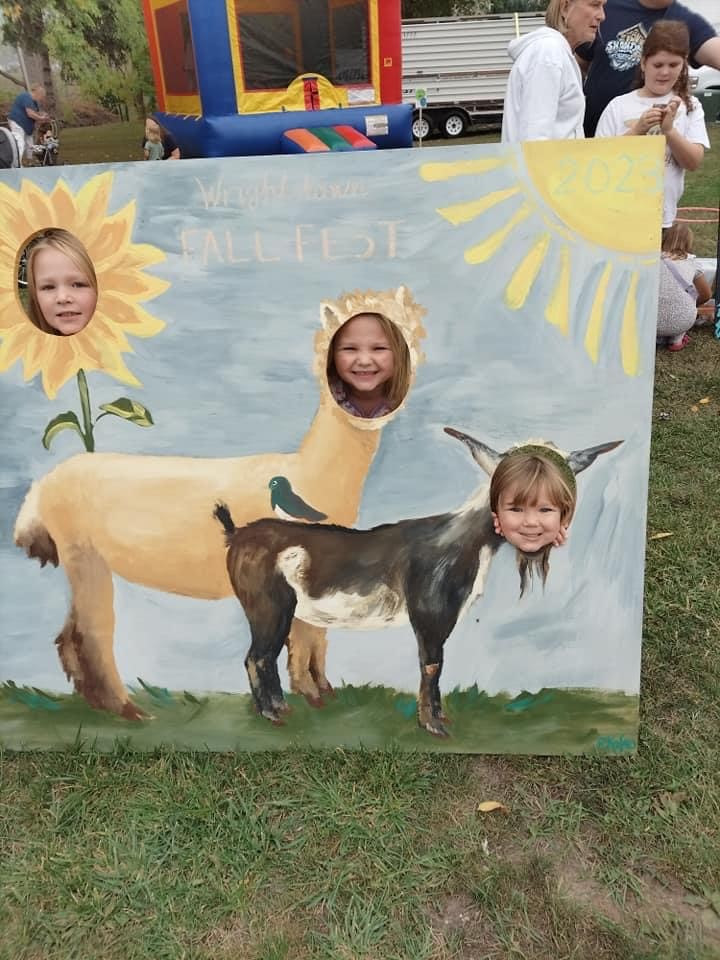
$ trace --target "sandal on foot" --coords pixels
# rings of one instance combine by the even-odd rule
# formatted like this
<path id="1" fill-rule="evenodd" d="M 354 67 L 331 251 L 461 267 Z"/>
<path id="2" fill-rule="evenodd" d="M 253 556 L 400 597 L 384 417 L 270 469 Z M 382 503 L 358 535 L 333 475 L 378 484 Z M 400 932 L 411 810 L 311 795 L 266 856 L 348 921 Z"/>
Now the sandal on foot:
<path id="1" fill-rule="evenodd" d="M 684 334 L 681 340 L 675 342 L 671 342 L 668 347 L 669 351 L 677 352 L 683 349 L 690 343 L 690 339 L 688 335 Z"/>

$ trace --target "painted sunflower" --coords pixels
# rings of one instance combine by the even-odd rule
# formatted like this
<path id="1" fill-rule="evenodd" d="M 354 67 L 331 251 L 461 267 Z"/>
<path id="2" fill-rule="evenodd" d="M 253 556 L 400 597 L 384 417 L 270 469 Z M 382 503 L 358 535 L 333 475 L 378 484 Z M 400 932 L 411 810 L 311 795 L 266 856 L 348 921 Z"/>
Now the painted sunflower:
<path id="1" fill-rule="evenodd" d="M 106 172 L 93 177 L 75 195 L 61 178 L 48 194 L 30 180 L 24 180 L 18 192 L 0 183 L 0 371 L 7 371 L 17 360 L 22 360 L 24 379 L 28 381 L 41 372 L 45 394 L 52 399 L 64 384 L 82 371 L 101 371 L 126 384 L 141 385 L 123 361 L 122 353 L 134 352 L 126 336 L 153 337 L 164 328 L 164 322 L 148 313 L 140 304 L 157 296 L 168 288 L 168 282 L 145 273 L 144 268 L 165 260 L 165 254 L 153 245 L 132 243 L 131 238 L 135 214 L 134 200 L 112 215 L 107 213 L 114 173 Z M 60 227 L 74 234 L 83 242 L 95 267 L 99 294 L 92 322 L 81 332 L 69 337 L 50 336 L 37 329 L 29 320 L 18 297 L 17 284 L 18 264 L 21 253 L 34 235 L 50 227 Z"/>

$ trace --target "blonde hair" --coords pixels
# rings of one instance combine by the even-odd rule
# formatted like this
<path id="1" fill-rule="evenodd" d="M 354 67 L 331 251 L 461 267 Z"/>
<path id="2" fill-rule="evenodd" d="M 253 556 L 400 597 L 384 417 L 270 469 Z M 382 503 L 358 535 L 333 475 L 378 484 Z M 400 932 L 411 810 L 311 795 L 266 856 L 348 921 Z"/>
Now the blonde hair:
<path id="1" fill-rule="evenodd" d="M 571 469 L 568 464 L 565 470 L 554 460 L 562 456 L 554 450 L 549 450 L 547 456 L 535 449 L 531 451 L 511 451 L 503 457 L 492 475 L 490 487 L 490 506 L 493 513 L 497 513 L 501 495 L 512 490 L 514 503 L 520 506 L 536 505 L 543 494 L 560 512 L 560 523 L 566 527 L 572 519 L 576 506 L 577 494 L 568 481 L 567 472 Z M 544 586 L 549 570 L 549 559 L 552 543 L 531 554 L 515 548 L 520 576 L 520 596 L 524 593 L 527 583 L 536 575 L 540 577 Z"/>
<path id="2" fill-rule="evenodd" d="M 163 129 L 159 123 L 151 117 L 147 117 L 145 121 L 145 134 L 148 140 L 155 142 L 162 142 Z"/>
<path id="3" fill-rule="evenodd" d="M 388 341 L 393 354 L 394 364 L 393 374 L 387 385 L 386 399 L 389 407 L 394 410 L 404 399 L 409 389 L 411 376 L 411 362 L 409 349 L 401 331 L 393 322 L 381 314 L 363 311 L 352 316 L 340 326 L 333 336 L 328 349 L 326 373 L 329 381 L 340 378 L 336 368 L 334 356 L 337 338 L 349 322 L 359 317 L 372 317 L 376 319 Z"/>
<path id="4" fill-rule="evenodd" d="M 667 254 L 673 259 L 685 259 L 688 254 L 692 252 L 694 237 L 692 231 L 686 224 L 680 223 L 674 223 L 663 231 L 662 246 L 662 252 Z"/>
<path id="5" fill-rule="evenodd" d="M 62 334 L 47 323 L 38 302 L 35 281 L 35 260 L 39 252 L 46 249 L 53 249 L 67 256 L 79 271 L 84 275 L 97 295 L 98 291 L 97 280 L 94 267 L 85 247 L 75 235 L 61 228 L 53 228 L 38 236 L 27 248 L 27 264 L 26 268 L 28 299 L 28 315 L 33 324 L 43 332 L 61 336 Z"/>
<path id="6" fill-rule="evenodd" d="M 545 22 L 547 26 L 558 31 L 564 35 L 567 29 L 565 19 L 564 8 L 572 4 L 575 0 L 549 0 L 545 15 Z"/>

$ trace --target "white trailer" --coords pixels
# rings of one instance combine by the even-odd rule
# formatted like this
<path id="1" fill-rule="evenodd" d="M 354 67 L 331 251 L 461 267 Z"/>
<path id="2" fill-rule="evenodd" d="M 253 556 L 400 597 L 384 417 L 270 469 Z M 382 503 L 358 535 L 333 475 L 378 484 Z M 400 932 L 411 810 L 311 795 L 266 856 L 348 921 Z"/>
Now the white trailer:
<path id="1" fill-rule="evenodd" d="M 544 13 L 518 13 L 476 17 L 447 17 L 404 20 L 402 24 L 402 77 L 403 101 L 414 104 L 413 133 L 416 139 L 422 139 L 437 131 L 448 137 L 460 137 L 473 123 L 500 121 L 511 63 L 506 49 L 510 40 L 544 25 Z M 423 91 L 426 105 L 421 106 L 416 95 Z"/>

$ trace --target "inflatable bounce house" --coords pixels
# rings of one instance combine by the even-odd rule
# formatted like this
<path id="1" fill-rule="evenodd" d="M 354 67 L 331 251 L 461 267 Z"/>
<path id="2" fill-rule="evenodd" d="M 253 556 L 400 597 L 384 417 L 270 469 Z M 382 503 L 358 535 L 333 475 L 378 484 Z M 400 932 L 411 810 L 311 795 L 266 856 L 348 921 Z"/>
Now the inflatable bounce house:
<path id="1" fill-rule="evenodd" d="M 184 157 L 203 157 L 368 150 L 411 146 L 411 105 L 401 103 L 401 0 L 143 0 L 159 110 L 156 116 L 174 134 Z"/>

